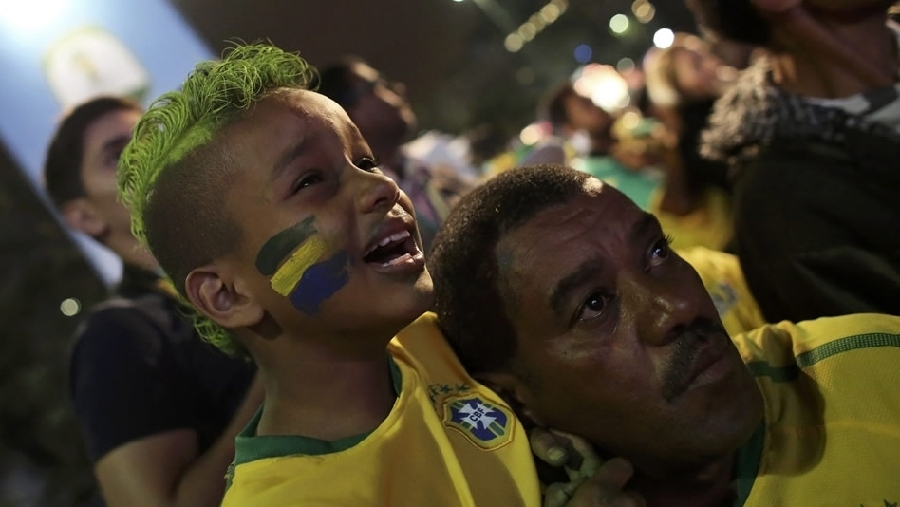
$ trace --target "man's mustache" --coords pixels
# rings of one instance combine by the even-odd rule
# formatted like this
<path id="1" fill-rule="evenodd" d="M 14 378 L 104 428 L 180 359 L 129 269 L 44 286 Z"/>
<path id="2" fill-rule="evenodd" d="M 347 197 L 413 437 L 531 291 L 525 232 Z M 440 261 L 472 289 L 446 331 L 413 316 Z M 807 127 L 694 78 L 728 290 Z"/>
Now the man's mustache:
<path id="1" fill-rule="evenodd" d="M 716 340 L 729 339 L 727 333 L 720 323 L 704 318 L 698 318 L 688 326 L 684 326 L 673 342 L 674 352 L 663 376 L 663 397 L 667 402 L 671 402 L 689 388 L 691 369 L 700 350 Z"/>

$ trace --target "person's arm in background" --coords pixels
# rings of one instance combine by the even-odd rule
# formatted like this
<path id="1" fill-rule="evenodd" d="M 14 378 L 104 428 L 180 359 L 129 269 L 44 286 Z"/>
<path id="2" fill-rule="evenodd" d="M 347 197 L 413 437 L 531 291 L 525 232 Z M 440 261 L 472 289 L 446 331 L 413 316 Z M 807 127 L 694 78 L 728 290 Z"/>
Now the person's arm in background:
<path id="1" fill-rule="evenodd" d="M 94 470 L 108 507 L 175 506 L 203 507 L 220 505 L 224 492 L 226 472 L 234 456 L 234 438 L 251 418 L 263 400 L 264 394 L 260 379 L 254 380 L 229 424 L 205 453 L 199 454 L 198 433 L 191 423 L 191 411 L 195 409 L 191 380 L 155 326 L 134 310 L 116 310 L 93 318 L 77 345 L 72 362 L 73 395 L 77 414 L 91 454 L 95 462 Z"/>
<path id="2" fill-rule="evenodd" d="M 234 438 L 249 421 L 263 401 L 264 393 L 260 379 L 256 378 L 232 421 L 211 447 L 199 456 L 195 430 L 185 429 L 170 431 L 125 444 L 111 451 L 96 463 L 95 472 L 108 507 L 143 506 L 186 506 L 199 507 L 219 505 L 224 494 L 226 472 L 234 457 Z"/>

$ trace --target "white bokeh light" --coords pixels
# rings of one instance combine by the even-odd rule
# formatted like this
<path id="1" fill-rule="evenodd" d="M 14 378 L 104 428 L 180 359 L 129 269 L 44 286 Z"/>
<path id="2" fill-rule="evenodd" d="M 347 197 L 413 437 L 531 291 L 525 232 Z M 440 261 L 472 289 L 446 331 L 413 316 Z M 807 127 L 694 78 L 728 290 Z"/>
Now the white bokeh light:
<path id="1" fill-rule="evenodd" d="M 675 34 L 672 30 L 667 28 L 657 30 L 653 37 L 653 42 L 656 47 L 661 48 L 667 48 L 671 46 L 674 42 L 675 38 Z"/>

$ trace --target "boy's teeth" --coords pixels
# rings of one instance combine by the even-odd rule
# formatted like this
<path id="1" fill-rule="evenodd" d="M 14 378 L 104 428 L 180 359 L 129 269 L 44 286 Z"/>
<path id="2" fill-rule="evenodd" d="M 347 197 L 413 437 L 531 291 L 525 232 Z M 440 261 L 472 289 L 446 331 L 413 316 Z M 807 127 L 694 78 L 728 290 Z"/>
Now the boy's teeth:
<path id="1" fill-rule="evenodd" d="M 401 231 L 403 232 L 396 233 L 390 236 L 386 237 L 379 242 L 378 246 L 381 247 L 385 246 L 393 241 L 396 241 L 404 239 L 410 236 L 409 231 Z"/>
<path id="2" fill-rule="evenodd" d="M 408 253 L 404 253 L 404 254 L 392 260 L 383 263 L 382 266 L 386 267 L 403 262 L 407 261 L 412 259 L 412 255 Z"/>

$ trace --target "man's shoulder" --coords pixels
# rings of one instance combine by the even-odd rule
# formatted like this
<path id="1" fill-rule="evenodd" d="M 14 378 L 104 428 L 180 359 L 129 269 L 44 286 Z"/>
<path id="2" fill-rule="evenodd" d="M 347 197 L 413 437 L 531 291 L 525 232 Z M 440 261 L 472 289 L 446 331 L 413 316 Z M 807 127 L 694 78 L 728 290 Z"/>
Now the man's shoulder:
<path id="1" fill-rule="evenodd" d="M 766 326 L 739 336 L 735 340 L 745 356 L 747 361 L 761 360 L 785 363 L 789 361 L 801 368 L 812 366 L 826 359 L 854 351 L 867 350 L 882 354 L 887 351 L 900 354 L 900 316 L 867 313 L 828 317 L 797 323 L 784 322 Z"/>
<path id="2" fill-rule="evenodd" d="M 164 295 L 150 292 L 145 294 L 130 297 L 114 296 L 92 308 L 76 331 L 72 349 L 72 367 L 76 368 L 83 363 L 102 363 L 106 357 L 109 361 L 126 362 L 131 358 L 155 364 L 170 350 L 179 349 L 198 339 L 189 318 L 178 311 L 177 306 Z"/>

